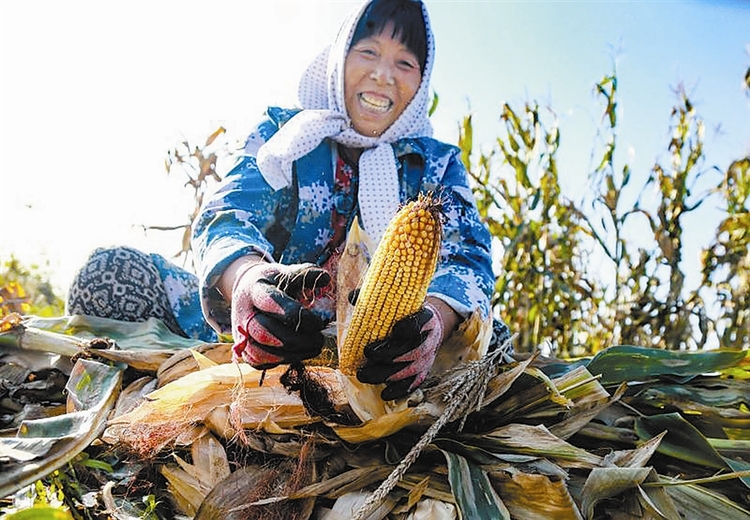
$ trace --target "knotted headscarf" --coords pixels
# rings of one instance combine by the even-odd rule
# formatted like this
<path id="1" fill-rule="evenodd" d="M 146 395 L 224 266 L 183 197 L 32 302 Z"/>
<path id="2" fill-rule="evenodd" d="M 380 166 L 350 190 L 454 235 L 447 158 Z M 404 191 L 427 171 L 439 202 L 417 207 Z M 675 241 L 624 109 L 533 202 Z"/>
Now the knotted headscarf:
<path id="1" fill-rule="evenodd" d="M 421 83 L 414 97 L 400 116 L 382 135 L 374 137 L 361 135 L 352 128 L 350 118 L 346 111 L 344 95 L 344 63 L 356 26 L 370 0 L 368 0 L 352 12 L 344 21 L 333 43 L 317 56 L 304 73 L 300 82 L 298 94 L 302 110 L 281 127 L 258 151 L 257 162 L 262 175 L 272 188 L 281 189 L 291 184 L 293 162 L 316 148 L 327 137 L 345 146 L 365 149 L 359 160 L 359 205 L 364 228 L 375 243 L 379 242 L 391 218 L 399 208 L 399 188 L 396 158 L 391 143 L 405 137 L 432 136 L 432 128 L 428 117 L 429 101 L 429 81 L 434 61 L 434 39 L 425 5 L 421 2 L 427 40 L 427 53 Z"/>

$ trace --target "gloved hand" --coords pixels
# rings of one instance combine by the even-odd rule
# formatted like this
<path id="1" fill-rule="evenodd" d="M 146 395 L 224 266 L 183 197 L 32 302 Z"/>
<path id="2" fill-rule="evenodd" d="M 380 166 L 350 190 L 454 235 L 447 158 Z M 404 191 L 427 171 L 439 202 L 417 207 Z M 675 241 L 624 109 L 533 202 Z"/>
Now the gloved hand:
<path id="1" fill-rule="evenodd" d="M 386 387 L 381 391 L 381 397 L 385 400 L 397 399 L 411 392 L 424 382 L 435 360 L 438 348 L 442 341 L 444 326 L 441 315 L 433 305 L 426 303 L 419 311 L 397 322 L 389 336 L 366 346 L 364 351 L 367 361 L 357 374 L 358 379 L 364 383 L 376 384 L 385 383 Z"/>
<path id="2" fill-rule="evenodd" d="M 234 283 L 232 294 L 231 319 L 234 342 L 233 348 L 234 358 L 243 360 L 259 370 L 314 357 L 320 353 L 324 342 L 322 331 L 325 321 L 309 307 L 320 294 L 330 289 L 331 277 L 326 271 L 312 264 L 300 264 L 286 265 L 274 263 L 258 263 L 240 271 Z"/>

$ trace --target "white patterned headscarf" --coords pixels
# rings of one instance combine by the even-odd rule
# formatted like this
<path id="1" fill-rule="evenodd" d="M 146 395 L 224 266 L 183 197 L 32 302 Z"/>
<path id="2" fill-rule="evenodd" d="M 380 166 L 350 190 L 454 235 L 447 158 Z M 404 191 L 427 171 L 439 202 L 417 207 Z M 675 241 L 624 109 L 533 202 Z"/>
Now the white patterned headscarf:
<path id="1" fill-rule="evenodd" d="M 344 95 L 344 63 L 357 23 L 371 0 L 367 0 L 346 18 L 333 43 L 320 54 L 307 69 L 301 78 L 298 95 L 302 110 L 285 124 L 258 151 L 257 162 L 262 175 L 272 188 L 279 189 L 291 185 L 293 162 L 316 148 L 327 137 L 345 146 L 365 149 L 359 160 L 359 205 L 364 228 L 375 243 L 379 242 L 391 218 L 400 206 L 396 158 L 391 143 L 405 137 L 432 136 L 432 128 L 428 117 L 429 101 L 429 81 L 434 60 L 434 40 L 425 4 L 421 3 L 427 39 L 427 52 L 421 83 L 414 97 L 401 115 L 382 135 L 374 137 L 361 135 L 352 128 L 346 111 Z"/>

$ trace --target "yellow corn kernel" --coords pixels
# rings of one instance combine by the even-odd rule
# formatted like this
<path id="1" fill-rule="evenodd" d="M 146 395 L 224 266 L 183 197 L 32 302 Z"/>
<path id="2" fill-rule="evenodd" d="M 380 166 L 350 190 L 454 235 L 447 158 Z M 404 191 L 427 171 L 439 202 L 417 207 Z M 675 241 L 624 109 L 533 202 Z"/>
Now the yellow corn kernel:
<path id="1" fill-rule="evenodd" d="M 355 375 L 365 360 L 364 349 L 367 344 L 386 337 L 395 322 L 418 311 L 424 303 L 428 287 L 435 272 L 442 237 L 441 206 L 439 200 L 431 195 L 420 195 L 417 199 L 403 206 L 390 222 L 375 252 L 361 287 L 349 326 L 339 347 L 339 368 L 345 375 Z"/>

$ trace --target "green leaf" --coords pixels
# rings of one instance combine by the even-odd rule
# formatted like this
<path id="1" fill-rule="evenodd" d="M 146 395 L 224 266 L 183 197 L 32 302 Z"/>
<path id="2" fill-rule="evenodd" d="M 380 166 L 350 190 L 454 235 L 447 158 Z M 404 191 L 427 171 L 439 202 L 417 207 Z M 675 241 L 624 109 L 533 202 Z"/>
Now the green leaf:
<path id="1" fill-rule="evenodd" d="M 26 509 L 3 516 L 4 520 L 73 520 L 73 516 L 67 511 L 62 509 L 46 506 L 37 506 L 35 507 Z"/>
<path id="2" fill-rule="evenodd" d="M 726 457 L 724 459 L 727 465 L 732 471 L 737 472 L 746 472 L 750 470 L 750 463 L 740 459 L 737 460 Z M 745 477 L 740 479 L 746 486 L 750 488 L 750 477 Z"/>
<path id="3" fill-rule="evenodd" d="M 641 440 L 648 440 L 666 431 L 667 433 L 662 440 L 657 451 L 677 459 L 712 468 L 721 469 L 729 469 L 723 457 L 712 447 L 708 441 L 696 428 L 677 413 L 670 413 L 646 417 L 639 417 L 635 423 L 635 431 Z"/>
<path id="4" fill-rule="evenodd" d="M 16 437 L 0 438 L 0 452 L 12 461 L 3 466 L 3 472 L 0 478 L 0 497 L 7 496 L 58 469 L 73 459 L 93 442 L 105 428 L 109 412 L 114 405 L 120 390 L 123 371 L 98 362 L 81 359 L 75 364 L 66 387 L 69 396 L 68 405 L 73 411 L 60 416 L 23 422 Z"/>
<path id="5" fill-rule="evenodd" d="M 95 469 L 101 470 L 108 473 L 112 473 L 114 470 L 112 466 L 109 463 L 95 459 L 89 458 L 87 455 L 80 460 L 76 462 L 76 464 L 82 466 L 90 468 Z"/>
<path id="6" fill-rule="evenodd" d="M 464 118 L 463 123 L 459 128 L 459 146 L 461 149 L 461 160 L 467 170 L 471 170 L 471 163 L 470 159 L 473 148 L 473 128 L 471 115 L 469 115 Z"/>
<path id="7" fill-rule="evenodd" d="M 610 385 L 626 382 L 642 381 L 663 375 L 692 376 L 729 369 L 750 359 L 750 351 L 730 350 L 720 350 L 693 352 L 673 351 L 651 348 L 624 345 L 611 347 L 598 353 L 588 364 L 589 371 L 594 375 L 601 374 L 601 384 Z"/>
<path id="8" fill-rule="evenodd" d="M 655 407 L 673 406 L 686 407 L 697 404 L 707 407 L 715 407 L 717 412 L 722 408 L 738 408 L 744 403 L 750 404 L 750 386 L 744 381 L 737 381 L 730 379 L 717 379 L 713 378 L 708 380 L 702 378 L 694 380 L 694 384 L 657 384 L 651 385 L 636 394 L 634 399 L 651 405 Z"/>
<path id="9" fill-rule="evenodd" d="M 98 317 L 78 315 L 71 315 L 57 318 L 43 318 L 31 317 L 24 321 L 24 326 L 28 328 L 43 330 L 48 332 L 74 336 L 82 339 L 107 338 L 114 340 L 118 345 L 120 349 L 126 350 L 131 349 L 150 350 L 159 349 L 182 350 L 196 346 L 206 342 L 180 336 L 170 331 L 162 321 L 154 318 L 141 322 L 128 322 Z"/>
<path id="10" fill-rule="evenodd" d="M 469 462 L 466 458 L 454 453 L 443 451 L 448 463 L 448 473 L 451 490 L 455 498 L 463 520 L 510 520 L 510 514 L 490 483 L 488 475 L 481 467 Z"/>

